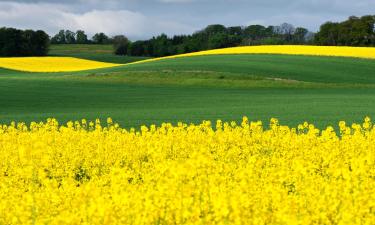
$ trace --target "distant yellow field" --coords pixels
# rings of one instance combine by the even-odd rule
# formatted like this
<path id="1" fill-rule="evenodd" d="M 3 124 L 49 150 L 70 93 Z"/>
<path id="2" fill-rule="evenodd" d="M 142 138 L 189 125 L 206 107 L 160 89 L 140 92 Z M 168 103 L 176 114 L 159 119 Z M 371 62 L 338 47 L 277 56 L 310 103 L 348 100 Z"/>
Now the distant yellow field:
<path id="1" fill-rule="evenodd" d="M 306 46 L 284 45 L 275 45 L 273 46 L 249 46 L 228 48 L 204 51 L 165 57 L 149 59 L 126 64 L 127 65 L 137 64 L 167 59 L 196 56 L 211 55 L 249 54 L 274 54 L 297 55 L 324 56 L 350 57 L 359 58 L 375 59 L 375 48 L 371 47 L 344 47 L 322 46 Z M 70 72 L 87 70 L 105 68 L 119 66 L 125 64 L 117 64 L 100 62 L 75 58 L 69 57 L 23 57 L 21 58 L 0 58 L 0 67 L 3 68 L 22 71 L 33 72 Z"/>
<path id="2" fill-rule="evenodd" d="M 23 57 L 19 58 L 0 58 L 0 67 L 14 70 L 32 72 L 70 72 L 87 70 L 105 68 L 118 66 L 119 64 L 100 62 L 89 60 L 80 59 L 71 57 Z"/>
<path id="3" fill-rule="evenodd" d="M 204 51 L 185 54 L 171 56 L 151 59 L 135 62 L 129 64 L 135 64 L 173 58 L 187 57 L 191 56 L 214 55 L 242 54 L 274 54 L 297 55 L 324 56 L 348 57 L 361 58 L 375 59 L 375 47 L 353 47 L 319 46 L 314 46 L 292 45 L 270 45 L 268 46 L 247 46 L 228 48 Z"/>

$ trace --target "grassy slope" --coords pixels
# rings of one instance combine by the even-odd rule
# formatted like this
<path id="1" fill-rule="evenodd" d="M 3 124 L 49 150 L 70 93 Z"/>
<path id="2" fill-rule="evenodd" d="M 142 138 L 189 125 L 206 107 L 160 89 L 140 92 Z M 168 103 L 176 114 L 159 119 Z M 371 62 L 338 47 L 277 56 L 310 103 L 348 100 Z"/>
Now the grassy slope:
<path id="1" fill-rule="evenodd" d="M 174 71 L 203 71 L 220 72 L 238 74 L 261 78 L 270 77 L 288 79 L 310 82 L 335 83 L 359 83 L 364 84 L 375 83 L 375 60 L 365 59 L 358 59 L 334 57 L 295 56 L 281 55 L 219 55 L 217 56 L 202 56 L 172 59 L 127 66 L 122 68 L 114 69 L 114 71 L 128 72 L 129 71 Z"/>
<path id="2" fill-rule="evenodd" d="M 366 115 L 375 116 L 375 73 L 375 62 L 368 60 L 332 58 L 323 58 L 300 56 L 244 55 L 240 56 L 210 56 L 170 60 L 95 71 L 89 71 L 71 74 L 67 73 L 53 74 L 29 74 L 4 70 L 0 70 L 0 122 L 12 120 L 24 121 L 41 120 L 47 117 L 56 117 L 61 120 L 103 117 L 111 116 L 125 126 L 138 126 L 142 124 L 160 123 L 164 121 L 175 121 L 197 122 L 207 119 L 239 120 L 243 115 L 247 115 L 253 120 L 260 119 L 265 121 L 272 117 L 278 117 L 283 124 L 295 125 L 306 120 L 314 122 L 320 126 L 324 126 L 342 119 L 349 121 L 359 121 Z M 287 79 L 304 81 L 309 83 L 296 82 Z M 269 77 L 286 79 L 281 81 L 277 79 L 269 79 Z"/>
<path id="3" fill-rule="evenodd" d="M 122 64 L 133 62 L 145 59 L 148 57 L 138 57 L 118 56 L 113 54 L 113 45 L 88 45 L 84 44 L 70 45 L 62 45 L 51 45 L 49 55 L 54 56 L 65 56 L 74 57 L 93 60 L 105 62 L 117 63 Z"/>

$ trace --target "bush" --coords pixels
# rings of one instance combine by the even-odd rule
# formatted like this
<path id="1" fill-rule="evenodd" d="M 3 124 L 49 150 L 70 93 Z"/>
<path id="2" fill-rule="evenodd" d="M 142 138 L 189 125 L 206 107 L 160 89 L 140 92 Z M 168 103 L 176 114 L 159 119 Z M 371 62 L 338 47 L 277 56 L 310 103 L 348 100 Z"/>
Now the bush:
<path id="1" fill-rule="evenodd" d="M 128 54 L 128 50 L 130 45 L 130 40 L 129 42 L 128 38 L 123 35 L 120 35 L 113 37 L 114 51 L 114 53 L 117 55 L 126 55 Z"/>

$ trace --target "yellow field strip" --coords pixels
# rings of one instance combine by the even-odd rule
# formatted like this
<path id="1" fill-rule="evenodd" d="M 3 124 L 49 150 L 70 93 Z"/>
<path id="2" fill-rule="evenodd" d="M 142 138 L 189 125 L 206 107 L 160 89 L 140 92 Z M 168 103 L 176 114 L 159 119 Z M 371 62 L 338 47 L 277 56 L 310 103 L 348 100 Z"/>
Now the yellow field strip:
<path id="1" fill-rule="evenodd" d="M 127 65 L 137 64 L 142 63 L 176 58 L 196 56 L 213 55 L 219 55 L 242 54 L 272 54 L 295 55 L 322 56 L 348 57 L 357 58 L 375 59 L 375 47 L 358 47 L 324 46 L 314 46 L 292 45 L 269 45 L 267 46 L 247 46 L 227 48 L 211 50 L 197 52 L 177 55 L 144 60 L 126 64 Z"/>
<path id="2" fill-rule="evenodd" d="M 275 45 L 273 46 L 251 46 L 227 48 L 190 53 L 165 57 L 156 58 L 125 64 L 119 64 L 100 62 L 70 57 L 31 57 L 9 58 L 0 58 L 0 68 L 30 72 L 72 72 L 97 69 L 107 68 L 125 65 L 131 65 L 156 61 L 167 59 L 186 57 L 210 55 L 250 54 L 273 54 L 296 55 L 323 56 L 349 57 L 360 58 L 375 59 L 375 47 L 345 47 L 323 46 L 307 46 L 285 45 Z"/>
<path id="3" fill-rule="evenodd" d="M 120 66 L 121 64 L 108 63 L 89 60 L 81 59 L 70 57 L 21 57 L 19 58 L 0 58 L 0 67 L 2 68 L 21 71 L 30 72 L 72 72 L 88 70 L 106 68 Z"/>

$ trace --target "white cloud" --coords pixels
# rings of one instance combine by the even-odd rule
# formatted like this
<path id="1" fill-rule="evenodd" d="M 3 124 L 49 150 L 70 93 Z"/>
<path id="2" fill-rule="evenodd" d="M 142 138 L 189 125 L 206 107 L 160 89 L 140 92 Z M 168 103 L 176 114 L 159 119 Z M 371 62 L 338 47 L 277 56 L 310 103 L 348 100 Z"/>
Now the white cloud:
<path id="1" fill-rule="evenodd" d="M 144 29 L 147 24 L 148 19 L 143 15 L 139 13 L 125 10 L 114 11 L 110 10 L 106 10 L 102 11 L 98 10 L 94 10 L 82 14 L 78 14 L 64 13 L 65 21 L 71 23 L 66 26 L 74 30 L 78 29 L 82 29 L 89 33 L 103 32 L 108 34 L 129 33 L 129 35 L 137 36 L 141 36 L 145 29 Z"/>
<path id="2" fill-rule="evenodd" d="M 72 13 L 69 7 L 63 5 L 43 3 L 38 4 L 20 3 L 0 2 L 0 17 L 1 25 L 26 29 L 43 29 L 52 34 L 56 33 L 59 29 L 65 29 L 76 30 L 80 29 L 84 30 L 91 35 L 98 32 L 103 32 L 110 35 L 120 34 L 124 34 L 134 39 L 141 38 L 147 38 L 151 36 L 160 34 L 162 31 L 168 34 L 185 33 L 192 33 L 195 29 L 190 26 L 183 24 L 177 22 L 148 17 L 139 12 L 135 12 L 127 10 L 91 10 L 87 12 L 79 13 Z"/>

